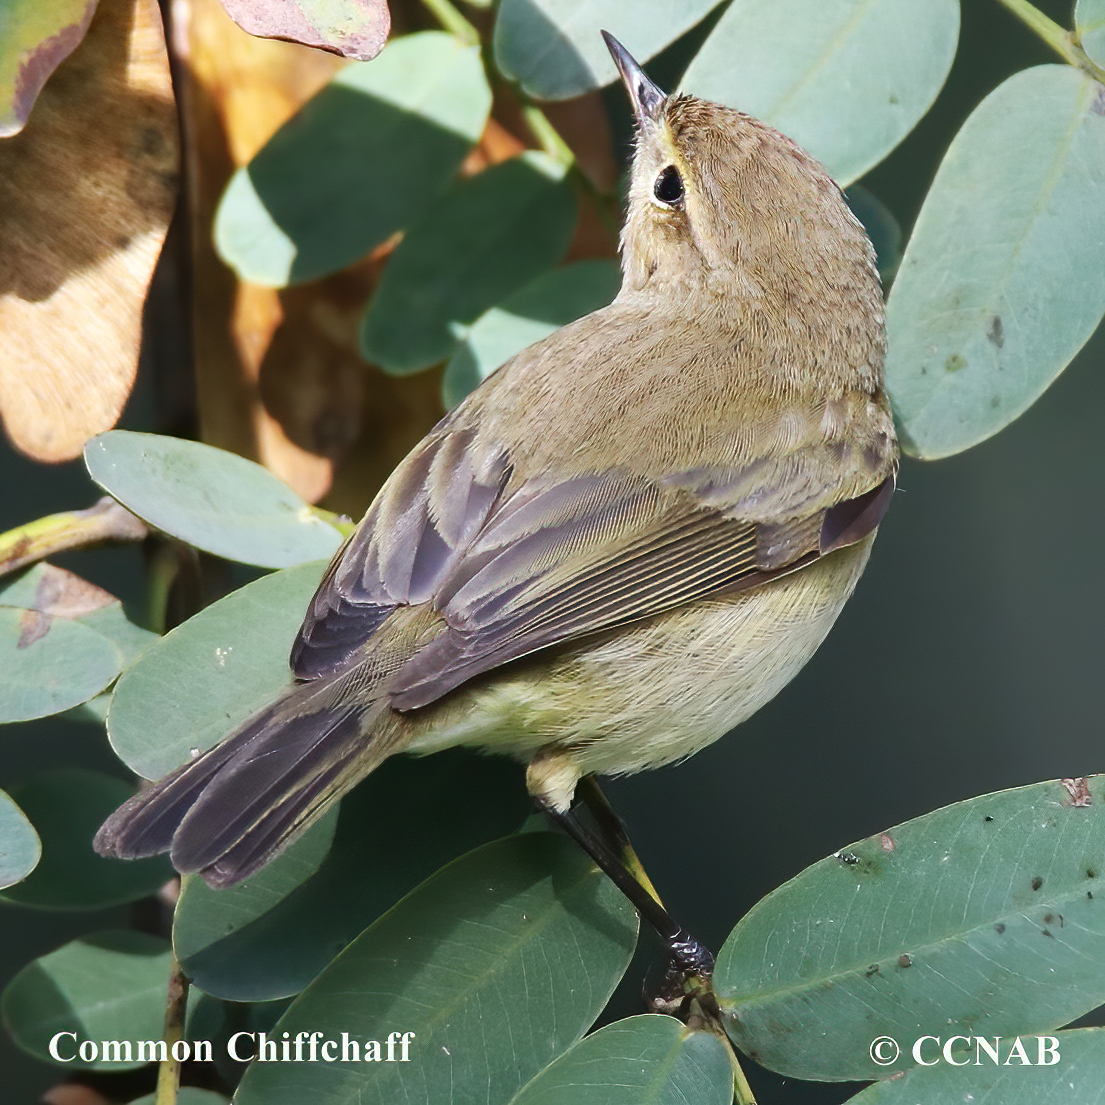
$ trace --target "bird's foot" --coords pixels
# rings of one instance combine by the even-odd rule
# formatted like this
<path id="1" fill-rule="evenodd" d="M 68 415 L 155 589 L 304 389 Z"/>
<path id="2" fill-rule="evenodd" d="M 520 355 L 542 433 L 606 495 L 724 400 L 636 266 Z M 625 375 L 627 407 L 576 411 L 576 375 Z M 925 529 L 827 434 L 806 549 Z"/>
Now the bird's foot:
<path id="1" fill-rule="evenodd" d="M 696 1003 L 703 1014 L 710 1018 L 720 1018 L 720 1012 L 711 981 L 716 959 L 712 952 L 683 929 L 668 940 L 669 957 L 666 969 L 658 987 L 650 993 L 647 987 L 645 995 L 646 1005 L 651 1012 L 666 1013 L 686 1021 Z"/>

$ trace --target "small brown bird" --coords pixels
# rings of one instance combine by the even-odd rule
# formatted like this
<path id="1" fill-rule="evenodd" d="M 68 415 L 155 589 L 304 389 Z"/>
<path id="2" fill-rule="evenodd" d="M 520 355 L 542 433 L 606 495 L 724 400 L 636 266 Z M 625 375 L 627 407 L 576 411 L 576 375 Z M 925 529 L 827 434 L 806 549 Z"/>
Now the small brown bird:
<path id="1" fill-rule="evenodd" d="M 685 758 L 718 739 L 772 698 L 810 660 L 857 583 L 894 487 L 898 447 L 882 383 L 884 312 L 872 246 L 826 170 L 787 137 L 737 110 L 658 90 L 618 42 L 606 36 L 633 103 L 638 129 L 622 248 L 623 284 L 615 301 L 513 357 L 436 426 L 393 473 L 325 574 L 292 650 L 293 686 L 224 741 L 122 806 L 100 829 L 95 846 L 102 854 L 134 858 L 167 851 L 179 871 L 199 872 L 212 886 L 232 885 L 260 868 L 386 757 L 463 745 L 510 755 L 528 765 L 528 791 L 565 824 L 577 784 L 584 776 L 635 772 Z M 691 966 L 704 963 L 663 911 L 639 894 L 634 899 Z M 611 851 L 576 825 L 574 832 L 632 895 Z"/>

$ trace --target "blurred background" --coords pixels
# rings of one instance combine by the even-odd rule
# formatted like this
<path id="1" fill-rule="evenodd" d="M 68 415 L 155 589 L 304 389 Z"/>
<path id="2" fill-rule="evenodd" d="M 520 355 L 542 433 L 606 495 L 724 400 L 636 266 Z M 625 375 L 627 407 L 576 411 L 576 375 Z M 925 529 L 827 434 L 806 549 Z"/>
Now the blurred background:
<path id="1" fill-rule="evenodd" d="M 714 950 L 756 900 L 812 862 L 860 838 L 951 802 L 1007 787 L 1102 770 L 1101 717 L 1105 696 L 1102 659 L 1105 454 L 1100 426 L 1105 405 L 1105 333 L 1099 332 L 1039 402 L 998 436 L 954 458 L 930 464 L 904 459 L 897 494 L 860 587 L 820 652 L 785 692 L 732 735 L 680 766 L 608 783 L 606 792 L 627 822 L 639 854 L 673 914 Z M 1056 59 L 994 0 L 963 0 L 960 47 L 953 70 L 935 106 L 896 151 L 861 182 L 891 210 L 907 234 L 944 151 L 969 112 L 1005 77 L 1024 67 Z M 192 376 L 190 324 L 180 302 L 190 279 L 178 224 L 155 275 L 137 383 L 120 423 L 123 427 L 195 437 L 202 421 Z M 441 415 L 433 373 L 398 382 L 365 365 L 342 401 L 361 403 L 359 425 L 321 505 L 358 518 L 390 465 Z M 45 768 L 76 764 L 125 775 L 98 728 L 53 719 L 4 729 L 0 761 L 0 786 L 8 787 Z M 0 531 L 52 512 L 87 506 L 98 496 L 80 462 L 36 464 L 0 440 Z M 0 904 L 0 986 L 27 961 L 88 930 L 130 923 L 129 907 L 97 915 L 26 912 Z M 144 551 L 129 546 L 66 555 L 55 560 L 123 598 L 140 618 Z M 3 1037 L 0 1052 L 4 1101 L 30 1102 L 58 1080 L 58 1072 L 20 1053 Z M 754 1069 L 750 1076 L 764 1104 L 843 1101 L 855 1088 L 791 1083 Z M 659 954 L 648 933 L 611 1012 L 620 1016 L 636 1011 L 641 978 Z M 616 156 L 624 157 L 629 125 L 621 93 L 605 94 Z M 647 68 L 662 86 L 674 87 L 686 52 L 679 42 Z M 1064 25 L 1069 21 L 1069 4 L 1041 0 L 1039 7 Z M 281 405 L 262 394 L 261 401 L 279 422 Z"/>

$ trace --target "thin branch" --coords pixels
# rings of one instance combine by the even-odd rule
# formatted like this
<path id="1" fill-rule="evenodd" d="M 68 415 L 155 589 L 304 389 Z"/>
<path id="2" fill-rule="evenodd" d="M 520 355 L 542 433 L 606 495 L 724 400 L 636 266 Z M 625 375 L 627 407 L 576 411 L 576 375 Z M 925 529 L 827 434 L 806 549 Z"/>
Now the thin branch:
<path id="1" fill-rule="evenodd" d="M 1095 63 L 1082 48 L 1077 33 L 1066 30 L 1032 5 L 1028 0 L 997 0 L 1015 15 L 1041 39 L 1069 64 L 1097 81 L 1105 83 L 1105 69 Z"/>
<path id="2" fill-rule="evenodd" d="M 63 551 L 78 548 L 87 548 L 113 542 L 135 542 L 143 540 L 148 534 L 146 524 L 113 499 L 105 497 L 88 509 L 56 514 L 27 523 L 0 535 L 0 577 Z"/>
<path id="3" fill-rule="evenodd" d="M 458 9 L 448 0 L 422 0 L 424 5 L 441 25 L 446 30 L 454 35 L 463 43 L 468 46 L 480 45 L 480 35 L 474 25 L 464 17 Z"/>
<path id="4" fill-rule="evenodd" d="M 173 1057 L 173 1046 L 183 1038 L 189 982 L 174 954 L 171 969 L 167 998 L 163 1037 L 166 1047 L 166 1057 L 159 1065 L 155 1101 L 155 1105 L 176 1105 L 181 1062 Z"/>

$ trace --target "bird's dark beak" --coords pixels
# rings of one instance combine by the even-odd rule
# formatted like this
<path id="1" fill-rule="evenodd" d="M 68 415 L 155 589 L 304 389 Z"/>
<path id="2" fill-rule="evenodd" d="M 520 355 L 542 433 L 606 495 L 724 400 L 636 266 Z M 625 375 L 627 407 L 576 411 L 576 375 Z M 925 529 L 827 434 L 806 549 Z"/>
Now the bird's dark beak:
<path id="1" fill-rule="evenodd" d="M 602 35 L 624 82 L 638 123 L 641 127 L 652 126 L 659 120 L 662 105 L 668 96 L 648 78 L 641 67 L 617 39 L 603 29 Z"/>

